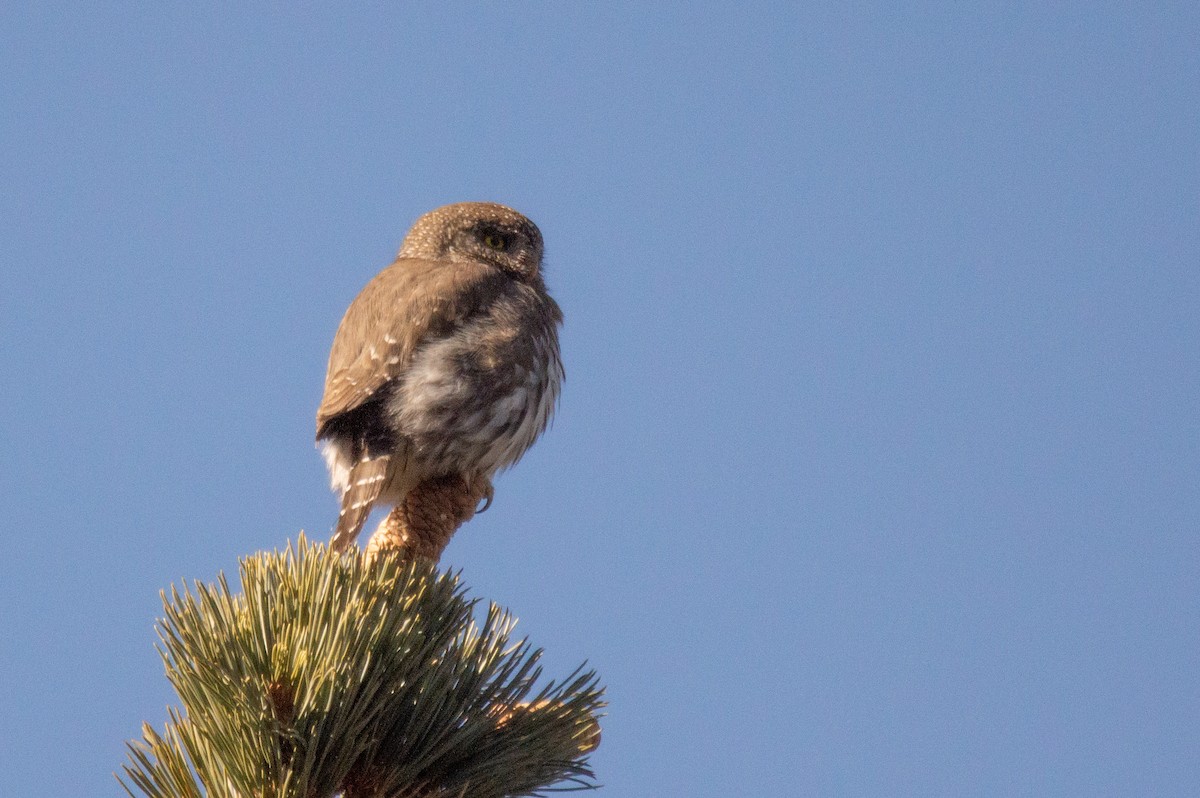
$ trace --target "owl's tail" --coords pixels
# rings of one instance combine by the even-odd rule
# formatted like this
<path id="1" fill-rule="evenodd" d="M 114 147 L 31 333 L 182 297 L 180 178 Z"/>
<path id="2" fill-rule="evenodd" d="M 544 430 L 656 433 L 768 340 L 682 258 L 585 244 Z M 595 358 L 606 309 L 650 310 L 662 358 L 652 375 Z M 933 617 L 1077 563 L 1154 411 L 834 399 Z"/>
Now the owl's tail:
<path id="1" fill-rule="evenodd" d="M 385 485 L 391 461 L 391 456 L 381 456 L 369 459 L 365 458 L 354 464 L 349 473 L 347 487 L 341 498 L 341 508 L 333 536 L 330 541 L 330 548 L 336 551 L 343 551 L 355 542 L 371 511 L 373 505 L 378 500 Z"/>

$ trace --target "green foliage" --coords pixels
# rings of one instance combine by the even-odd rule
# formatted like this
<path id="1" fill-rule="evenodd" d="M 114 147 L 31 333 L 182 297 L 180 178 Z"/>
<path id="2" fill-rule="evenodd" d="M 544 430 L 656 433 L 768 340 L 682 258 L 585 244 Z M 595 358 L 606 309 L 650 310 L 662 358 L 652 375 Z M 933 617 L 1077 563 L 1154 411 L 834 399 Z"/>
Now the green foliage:
<path id="1" fill-rule="evenodd" d="M 578 670 L 565 680 L 538 689 L 540 653 L 523 640 L 510 642 L 514 619 L 491 604 L 481 625 L 473 619 L 477 600 L 467 599 L 457 576 L 441 574 L 427 564 L 332 553 L 301 538 L 294 550 L 254 555 L 241 561 L 242 594 L 234 595 L 225 580 L 163 595 L 166 617 L 158 624 L 167 674 L 183 702 L 160 734 L 146 724 L 142 741 L 132 742 L 122 784 L 129 794 L 165 798 L 315 798 L 379 796 L 527 796 L 556 784 L 558 789 L 592 787 L 583 749 L 595 731 L 602 693 L 594 672 Z"/>

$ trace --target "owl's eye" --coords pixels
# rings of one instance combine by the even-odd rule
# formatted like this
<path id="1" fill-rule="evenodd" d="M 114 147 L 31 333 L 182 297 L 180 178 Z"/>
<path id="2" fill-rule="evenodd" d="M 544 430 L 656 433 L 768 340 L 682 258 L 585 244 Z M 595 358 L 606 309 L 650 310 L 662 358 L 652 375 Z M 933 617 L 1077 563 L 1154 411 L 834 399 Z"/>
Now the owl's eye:
<path id="1" fill-rule="evenodd" d="M 506 236 L 496 233 L 489 233 L 484 235 L 483 241 L 486 246 L 494 250 L 502 251 L 507 249 L 509 242 Z"/>

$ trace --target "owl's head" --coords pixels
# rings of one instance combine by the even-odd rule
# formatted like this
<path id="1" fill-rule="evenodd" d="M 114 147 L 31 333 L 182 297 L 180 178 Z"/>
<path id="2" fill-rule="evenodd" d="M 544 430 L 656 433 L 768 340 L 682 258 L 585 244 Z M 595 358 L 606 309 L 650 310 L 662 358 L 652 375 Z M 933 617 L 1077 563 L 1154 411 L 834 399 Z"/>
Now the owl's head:
<path id="1" fill-rule="evenodd" d="M 540 275 L 543 253 L 542 234 L 534 223 L 513 209 L 494 203 L 471 202 L 448 205 L 429 212 L 418 219 L 405 238 L 398 257 L 489 263 L 518 278 L 532 279 Z"/>

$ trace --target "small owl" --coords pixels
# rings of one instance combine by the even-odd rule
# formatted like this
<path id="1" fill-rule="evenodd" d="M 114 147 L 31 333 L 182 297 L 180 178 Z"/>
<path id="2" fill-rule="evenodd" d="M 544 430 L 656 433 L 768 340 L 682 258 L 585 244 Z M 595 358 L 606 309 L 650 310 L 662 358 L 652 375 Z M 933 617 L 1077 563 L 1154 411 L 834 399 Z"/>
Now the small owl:
<path id="1" fill-rule="evenodd" d="M 330 547 L 342 551 L 356 540 L 374 504 L 400 505 L 410 490 L 427 479 L 456 475 L 490 495 L 490 479 L 496 472 L 517 462 L 549 424 L 564 376 L 557 336 L 562 311 L 547 292 L 542 275 L 543 239 L 532 221 L 510 208 L 490 203 L 460 203 L 439 208 L 419 218 L 405 238 L 396 261 L 371 280 L 350 305 L 335 335 L 316 427 L 335 490 L 341 493 L 341 509 Z"/>

